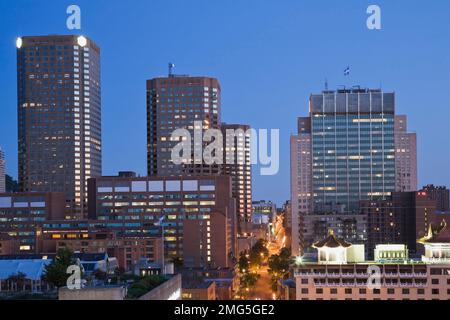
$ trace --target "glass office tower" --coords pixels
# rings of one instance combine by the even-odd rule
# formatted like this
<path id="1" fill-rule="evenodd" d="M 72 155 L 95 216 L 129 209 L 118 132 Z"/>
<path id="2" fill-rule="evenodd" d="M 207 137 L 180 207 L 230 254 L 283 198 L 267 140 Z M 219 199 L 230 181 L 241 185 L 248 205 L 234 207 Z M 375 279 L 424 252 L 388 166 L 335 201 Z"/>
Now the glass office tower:
<path id="1" fill-rule="evenodd" d="M 313 210 L 314 214 L 325 213 L 337 213 L 350 214 L 359 212 L 359 200 L 383 199 L 395 190 L 395 145 L 394 141 L 395 103 L 394 93 L 385 93 L 380 90 L 364 89 L 357 88 L 332 91 L 325 91 L 319 94 L 313 94 L 310 98 L 310 109 L 312 136 L 312 178 Z"/>

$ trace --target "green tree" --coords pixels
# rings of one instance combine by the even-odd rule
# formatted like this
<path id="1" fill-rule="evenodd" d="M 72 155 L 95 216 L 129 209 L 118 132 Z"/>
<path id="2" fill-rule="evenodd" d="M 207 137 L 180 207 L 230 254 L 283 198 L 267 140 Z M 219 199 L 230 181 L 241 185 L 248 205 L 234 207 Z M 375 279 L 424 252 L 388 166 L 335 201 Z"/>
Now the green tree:
<path id="1" fill-rule="evenodd" d="M 269 252 L 267 248 L 267 243 L 264 239 L 259 239 L 251 249 L 249 255 L 250 264 L 253 266 L 258 266 L 262 264 L 267 258 L 269 254 Z"/>
<path id="2" fill-rule="evenodd" d="M 269 269 L 268 271 L 271 276 L 271 286 L 273 291 L 277 290 L 278 281 L 282 279 L 286 279 L 289 274 L 289 268 L 292 261 L 291 253 L 290 249 L 286 248 L 282 248 L 278 254 L 272 255 L 269 259 L 268 263 Z"/>
<path id="3" fill-rule="evenodd" d="M 71 275 L 67 273 L 68 266 L 76 264 L 72 250 L 66 248 L 62 248 L 58 250 L 57 254 L 54 259 L 51 263 L 45 266 L 45 270 L 42 279 L 48 283 L 58 288 L 61 287 L 66 286 L 68 277 Z"/>

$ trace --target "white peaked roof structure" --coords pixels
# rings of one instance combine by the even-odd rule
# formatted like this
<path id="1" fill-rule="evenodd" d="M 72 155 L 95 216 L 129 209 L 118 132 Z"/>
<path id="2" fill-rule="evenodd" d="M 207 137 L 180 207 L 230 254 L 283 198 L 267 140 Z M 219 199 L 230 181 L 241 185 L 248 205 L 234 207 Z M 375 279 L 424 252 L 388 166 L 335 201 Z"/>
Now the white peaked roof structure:
<path id="1" fill-rule="evenodd" d="M 30 280 L 39 281 L 45 271 L 45 266 L 51 263 L 52 260 L 36 259 L 28 259 L 26 260 L 0 260 L 0 280 L 7 280 L 10 276 L 15 275 L 22 273 L 26 275 L 25 278 Z"/>

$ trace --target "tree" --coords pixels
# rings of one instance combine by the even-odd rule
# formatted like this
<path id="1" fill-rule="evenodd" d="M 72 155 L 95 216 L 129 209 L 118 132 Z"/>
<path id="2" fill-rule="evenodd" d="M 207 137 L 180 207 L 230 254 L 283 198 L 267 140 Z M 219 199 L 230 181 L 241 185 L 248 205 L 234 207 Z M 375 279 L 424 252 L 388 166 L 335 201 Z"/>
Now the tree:
<path id="1" fill-rule="evenodd" d="M 259 239 L 251 249 L 250 252 L 250 264 L 253 266 L 258 266 L 262 264 L 268 256 L 269 252 L 266 246 L 267 246 L 267 242 L 265 240 L 261 239 Z"/>
<path id="2" fill-rule="evenodd" d="M 62 248 L 58 250 L 57 254 L 54 259 L 51 263 L 45 266 L 45 270 L 42 279 L 48 283 L 58 288 L 61 287 L 66 286 L 68 277 L 71 275 L 67 273 L 68 266 L 76 264 L 76 262 L 73 256 L 73 252 L 67 248 Z"/>
<path id="3" fill-rule="evenodd" d="M 272 290 L 275 291 L 277 290 L 277 285 L 279 280 L 284 279 L 288 276 L 289 272 L 289 268 L 292 261 L 291 253 L 290 249 L 286 248 L 282 248 L 279 253 L 271 256 L 268 263 L 269 267 L 268 273 L 271 274 L 271 282 Z"/>
<path id="4" fill-rule="evenodd" d="M 244 252 L 241 252 L 239 257 L 238 264 L 239 270 L 242 274 L 249 271 L 249 261 L 247 257 L 247 251 L 242 251 Z"/>

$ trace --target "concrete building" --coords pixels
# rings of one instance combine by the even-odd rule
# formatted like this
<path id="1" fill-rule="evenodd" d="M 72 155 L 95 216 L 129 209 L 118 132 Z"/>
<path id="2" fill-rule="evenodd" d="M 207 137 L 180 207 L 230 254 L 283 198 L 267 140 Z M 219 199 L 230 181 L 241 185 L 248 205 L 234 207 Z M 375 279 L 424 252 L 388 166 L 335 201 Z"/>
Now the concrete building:
<path id="1" fill-rule="evenodd" d="M 4 193 L 0 194 L 0 249 L 0 253 L 5 254 L 28 253 L 35 253 L 36 247 L 36 238 L 39 234 L 39 229 L 46 221 L 58 219 L 63 219 L 65 215 L 65 195 L 62 193 L 27 192 L 29 193 Z"/>
<path id="2" fill-rule="evenodd" d="M 422 192 L 426 192 L 428 198 L 436 201 L 436 210 L 443 212 L 449 211 L 450 209 L 450 190 L 446 188 L 448 187 L 442 186 L 435 186 L 431 184 L 425 186 L 419 191 Z"/>
<path id="3" fill-rule="evenodd" d="M 187 164 L 176 165 L 172 162 L 171 153 L 174 146 L 180 142 L 170 138 L 176 129 L 184 128 L 190 132 L 192 140 L 192 146 L 194 146 L 194 122 L 199 121 L 202 126 L 196 129 L 220 129 L 220 103 L 221 95 L 220 84 L 216 78 L 181 76 L 171 74 L 167 77 L 155 78 L 147 81 L 147 137 L 148 175 L 153 176 L 164 176 L 179 175 L 183 173 Z M 190 167 L 194 174 L 218 174 L 218 167 L 214 165 L 210 166 L 204 164 L 203 159 Z"/>
<path id="4" fill-rule="evenodd" d="M 408 256 L 408 251 L 406 245 L 378 245 L 375 249 L 375 261 L 365 261 L 363 257 L 364 244 L 355 249 L 353 245 L 331 234 L 325 239 L 314 244 L 318 251 L 318 259 L 314 262 L 309 262 L 298 259 L 295 269 L 296 295 L 296 300 L 448 300 L 450 296 L 450 260 L 449 237 L 450 232 L 445 225 L 436 230 L 431 229 L 425 237 L 418 241 L 426 246 L 425 255 L 419 260 L 411 260 Z M 379 273 L 379 281 L 372 281 L 374 272 Z"/>
<path id="5" fill-rule="evenodd" d="M 182 281 L 182 300 L 217 300 L 216 291 L 216 283 L 213 281 L 199 281 L 197 282 L 193 281 Z"/>
<path id="6" fill-rule="evenodd" d="M 55 254 L 61 248 L 70 248 L 73 252 L 88 253 L 106 253 L 111 257 L 117 258 L 118 266 L 124 271 L 131 271 L 135 265 L 139 263 L 141 259 L 145 259 L 153 263 L 162 263 L 162 238 L 153 236 L 127 237 L 121 237 L 113 230 L 106 228 L 105 223 L 101 221 L 95 221 L 86 220 L 82 221 L 47 221 L 38 232 L 36 252 L 43 254 Z"/>
<path id="7" fill-rule="evenodd" d="M 293 255 L 301 254 L 304 248 L 305 216 L 312 212 L 312 156 L 311 143 L 312 139 L 311 130 L 311 123 L 310 118 L 298 118 L 298 134 L 290 137 L 290 169 L 291 173 L 290 178 L 291 202 L 291 221 L 292 225 L 291 236 L 291 246 Z"/>
<path id="8" fill-rule="evenodd" d="M 251 159 L 251 129 L 249 125 L 235 124 L 231 124 L 221 123 L 221 128 L 224 139 L 224 148 L 223 153 L 224 159 L 223 164 L 219 166 L 220 173 L 231 176 L 232 180 L 232 194 L 236 201 L 237 226 L 239 234 L 249 234 L 252 230 L 252 182 Z"/>
<path id="9" fill-rule="evenodd" d="M 259 201 L 253 201 L 252 204 L 253 217 L 252 219 L 253 224 L 267 224 L 276 220 L 277 211 L 276 204 L 271 201 L 261 200 Z"/>
<path id="10" fill-rule="evenodd" d="M 169 176 L 228 175 L 232 177 L 232 193 L 236 201 L 237 229 L 239 234 L 245 234 L 251 231 L 251 203 L 252 199 L 250 145 L 251 134 L 249 125 L 221 123 L 221 88 L 218 80 L 214 78 L 169 74 L 169 76 L 156 78 L 147 81 L 147 127 L 148 149 L 148 175 L 153 176 Z M 203 158 L 199 159 L 195 156 L 198 149 L 201 156 L 208 143 L 203 140 L 203 134 L 196 142 L 195 129 L 201 132 L 210 129 L 222 130 L 224 145 L 222 163 L 207 164 Z M 187 129 L 191 136 L 192 155 L 189 155 L 190 160 L 178 165 L 173 163 L 172 156 L 172 148 L 181 142 L 171 136 L 176 129 Z M 227 132 L 230 132 L 230 141 L 225 138 Z"/>
<path id="11" fill-rule="evenodd" d="M 369 258 L 373 258 L 373 254 L 376 245 L 380 243 L 391 244 L 401 243 L 407 245 L 411 254 L 414 255 L 421 253 L 422 246 L 416 246 L 416 239 L 424 236 L 434 219 L 436 208 L 436 201 L 429 199 L 426 193 L 422 192 L 395 192 L 385 200 L 369 200 L 361 201 L 360 206 L 361 213 L 367 216 L 367 253 Z"/>
<path id="12" fill-rule="evenodd" d="M 0 149 L 0 193 L 2 193 L 6 192 L 6 168 L 5 155 L 1 148 Z"/>
<path id="13" fill-rule="evenodd" d="M 235 294 L 238 290 L 239 286 L 239 279 L 238 275 L 234 268 L 215 268 L 210 269 L 198 268 L 184 268 L 180 270 L 182 277 L 183 289 L 182 296 L 183 300 L 233 300 Z"/>
<path id="14" fill-rule="evenodd" d="M 175 258 L 184 260 L 184 265 L 194 267 L 201 266 L 226 267 L 232 264 L 232 259 L 236 254 L 235 200 L 231 196 L 231 178 L 227 176 L 154 177 L 136 177 L 132 175 L 112 177 L 97 177 L 89 180 L 89 215 L 91 219 L 103 221 L 107 228 L 118 232 L 119 237 L 139 237 L 148 236 L 161 237 L 161 232 L 164 232 L 164 255 L 167 261 Z"/>
<path id="15" fill-rule="evenodd" d="M 402 192 L 415 191 L 417 190 L 417 140 L 416 133 L 411 133 L 407 132 L 407 115 L 395 115 L 395 153 L 396 187 L 396 191 Z"/>
<path id="16" fill-rule="evenodd" d="M 100 300 L 104 301 L 108 300 L 115 301 L 120 300 L 124 300 L 127 294 L 127 290 L 125 286 L 121 286 L 110 286 L 90 287 L 86 287 L 79 289 L 70 289 L 66 287 L 60 288 L 58 291 L 58 300 L 86 300 L 84 301 Z"/>
<path id="17" fill-rule="evenodd" d="M 101 175 L 101 105 L 100 82 L 100 49 L 93 41 L 83 36 L 67 35 L 52 35 L 50 36 L 25 36 L 17 39 L 18 126 L 18 152 L 19 184 L 21 192 L 63 192 L 66 196 L 67 215 L 72 218 L 82 218 L 86 211 L 87 189 L 87 179 Z"/>

